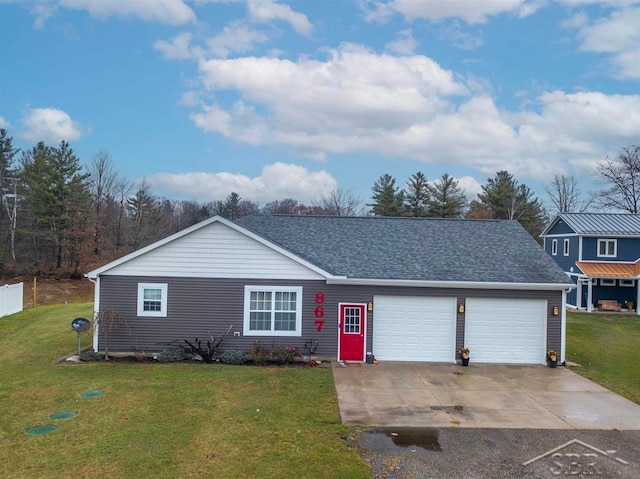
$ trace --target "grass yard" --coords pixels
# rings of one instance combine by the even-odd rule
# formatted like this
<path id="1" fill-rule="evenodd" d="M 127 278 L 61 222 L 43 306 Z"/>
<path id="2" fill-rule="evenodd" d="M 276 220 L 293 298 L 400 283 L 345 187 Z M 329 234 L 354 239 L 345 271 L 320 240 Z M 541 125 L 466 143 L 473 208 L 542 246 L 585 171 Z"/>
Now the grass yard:
<path id="1" fill-rule="evenodd" d="M 576 372 L 635 402 L 640 404 L 640 317 L 631 315 L 567 312 L 567 344 L 566 359 L 578 363 L 581 367 L 572 369 Z"/>
<path id="2" fill-rule="evenodd" d="M 350 431 L 340 423 L 331 371 L 327 369 L 292 368 L 288 369 L 196 364 L 164 364 L 132 363 L 57 365 L 56 360 L 77 350 L 77 334 L 70 329 L 70 321 L 77 316 L 91 317 L 91 304 L 71 304 L 67 306 L 46 306 L 0 319 L 0 478 L 104 478 L 276 478 L 289 477 L 312 478 L 364 478 L 370 476 L 369 469 L 343 439 Z M 59 428 L 51 434 L 33 436 L 26 433 L 27 428 L 54 423 Z M 48 416 L 61 411 L 77 411 L 75 418 L 53 421 Z M 80 398 L 83 391 L 102 389 L 104 396 L 87 399 Z M 90 345 L 91 337 L 83 334 L 83 347 Z"/>

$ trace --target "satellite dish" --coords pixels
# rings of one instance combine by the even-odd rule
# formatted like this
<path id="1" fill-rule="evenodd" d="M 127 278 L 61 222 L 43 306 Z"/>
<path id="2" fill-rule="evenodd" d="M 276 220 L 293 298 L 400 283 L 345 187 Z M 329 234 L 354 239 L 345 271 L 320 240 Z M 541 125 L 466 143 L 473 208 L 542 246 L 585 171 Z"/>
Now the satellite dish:
<path id="1" fill-rule="evenodd" d="M 85 318 L 83 318 L 79 317 L 72 320 L 71 325 L 72 329 L 73 329 L 78 333 L 84 332 L 90 329 L 91 325 L 90 321 Z"/>

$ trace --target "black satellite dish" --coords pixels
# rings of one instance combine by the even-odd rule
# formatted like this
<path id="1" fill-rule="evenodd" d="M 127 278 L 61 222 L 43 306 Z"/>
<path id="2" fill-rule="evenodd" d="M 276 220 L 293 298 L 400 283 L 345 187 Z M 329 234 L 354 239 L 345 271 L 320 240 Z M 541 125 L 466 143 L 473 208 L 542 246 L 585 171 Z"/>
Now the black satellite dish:
<path id="1" fill-rule="evenodd" d="M 80 355 L 81 349 L 81 333 L 87 331 L 91 328 L 91 322 L 85 318 L 80 317 L 72 320 L 71 325 L 72 329 L 78 333 L 78 356 Z"/>

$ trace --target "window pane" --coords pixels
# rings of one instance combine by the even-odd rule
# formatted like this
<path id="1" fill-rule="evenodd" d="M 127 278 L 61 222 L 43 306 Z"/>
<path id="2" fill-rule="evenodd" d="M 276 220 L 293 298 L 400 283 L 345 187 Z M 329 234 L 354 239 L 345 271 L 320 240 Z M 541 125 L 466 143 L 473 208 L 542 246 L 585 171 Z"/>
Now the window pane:
<path id="1" fill-rule="evenodd" d="M 296 292 L 275 292 L 275 311 L 296 311 Z"/>
<path id="2" fill-rule="evenodd" d="M 251 312 L 250 315 L 249 328 L 253 331 L 271 331 L 271 314 L 268 312 Z"/>
<path id="3" fill-rule="evenodd" d="M 161 300 L 162 294 L 162 290 L 160 289 L 145 289 L 143 295 L 144 300 Z"/>
<path id="4" fill-rule="evenodd" d="M 614 255 L 615 249 L 615 245 L 614 241 L 609 241 L 608 244 L 608 255 Z"/>
<path id="5" fill-rule="evenodd" d="M 277 312 L 275 315 L 274 331 L 295 331 L 296 322 L 296 318 L 295 313 L 291 313 Z"/>
<path id="6" fill-rule="evenodd" d="M 160 312 L 162 304 L 162 289 L 153 289 L 149 288 L 143 290 L 143 311 L 152 312 Z"/>

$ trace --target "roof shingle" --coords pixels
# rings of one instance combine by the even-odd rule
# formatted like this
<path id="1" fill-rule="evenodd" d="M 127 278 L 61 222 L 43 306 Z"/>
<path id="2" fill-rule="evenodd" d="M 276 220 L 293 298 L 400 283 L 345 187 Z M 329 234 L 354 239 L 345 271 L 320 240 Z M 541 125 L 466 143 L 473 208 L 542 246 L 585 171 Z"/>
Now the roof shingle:
<path id="1" fill-rule="evenodd" d="M 416 218 L 260 215 L 239 218 L 238 224 L 336 276 L 345 276 L 349 278 L 460 282 L 571 284 L 566 275 L 517 221 Z"/>

